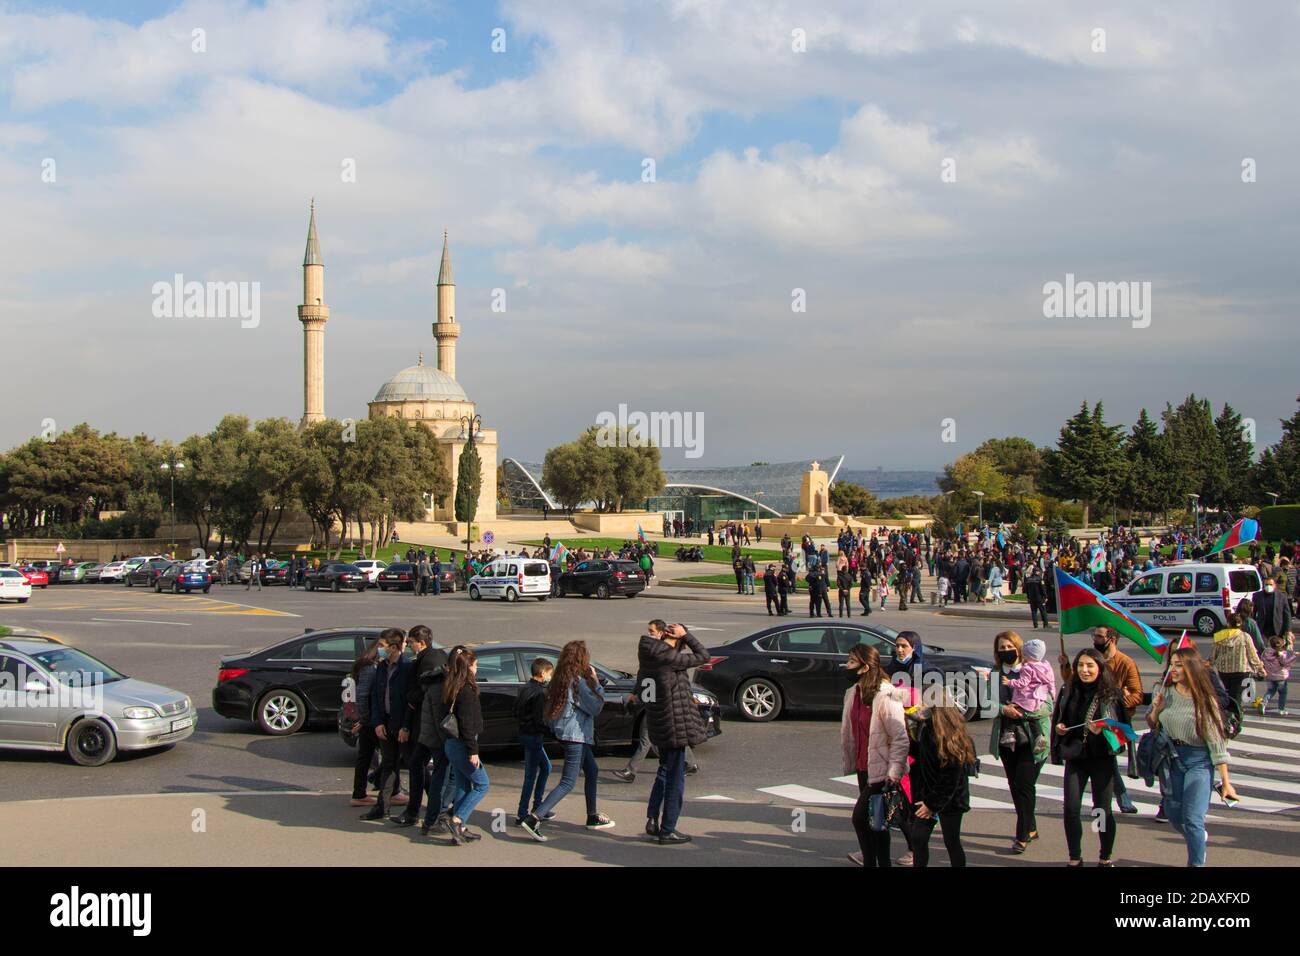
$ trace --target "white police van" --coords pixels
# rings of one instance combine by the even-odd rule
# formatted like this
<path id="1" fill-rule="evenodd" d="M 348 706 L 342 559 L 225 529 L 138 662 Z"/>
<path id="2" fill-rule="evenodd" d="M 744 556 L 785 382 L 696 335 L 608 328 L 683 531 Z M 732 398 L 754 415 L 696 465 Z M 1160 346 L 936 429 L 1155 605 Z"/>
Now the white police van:
<path id="1" fill-rule="evenodd" d="M 1263 587 L 1260 577 L 1255 567 L 1245 564 L 1189 563 L 1165 566 L 1138 574 L 1126 589 L 1105 595 L 1108 600 L 1154 628 L 1191 629 L 1207 637 L 1226 625 L 1225 611 L 1236 607 L 1243 598 L 1250 598 Z"/>
<path id="2" fill-rule="evenodd" d="M 477 574 L 471 577 L 467 584 L 469 595 L 472 600 L 479 600 L 483 597 L 495 597 L 512 602 L 522 597 L 535 597 L 540 601 L 545 601 L 551 594 L 550 566 L 546 560 L 514 556 L 507 556 L 494 559 Z"/>

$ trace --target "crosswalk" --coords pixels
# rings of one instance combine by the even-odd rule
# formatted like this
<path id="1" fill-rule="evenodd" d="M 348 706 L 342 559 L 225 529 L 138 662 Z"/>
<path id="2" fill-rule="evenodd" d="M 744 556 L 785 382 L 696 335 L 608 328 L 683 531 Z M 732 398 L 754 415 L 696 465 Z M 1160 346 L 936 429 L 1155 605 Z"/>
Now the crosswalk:
<path id="1" fill-rule="evenodd" d="M 1242 731 L 1230 746 L 1230 778 L 1241 800 L 1230 812 L 1216 796 L 1210 809 L 1217 814 L 1244 813 L 1274 814 L 1300 810 L 1300 718 L 1246 716 Z M 760 793 L 796 804 L 810 806 L 851 807 L 856 803 L 858 787 L 855 774 L 802 783 L 784 783 L 756 789 Z M 1014 812 L 1005 774 L 999 760 L 982 754 L 980 775 L 970 779 L 971 810 L 998 810 Z M 1064 767 L 1047 763 L 1043 765 L 1036 790 L 1040 802 L 1064 803 Z M 1148 787 L 1144 781 L 1125 777 L 1124 782 L 1140 815 L 1154 817 L 1161 798 L 1158 785 Z M 978 724 L 971 727 L 977 745 L 986 742 L 987 724 Z M 1121 757 L 1121 772 L 1126 763 Z"/>

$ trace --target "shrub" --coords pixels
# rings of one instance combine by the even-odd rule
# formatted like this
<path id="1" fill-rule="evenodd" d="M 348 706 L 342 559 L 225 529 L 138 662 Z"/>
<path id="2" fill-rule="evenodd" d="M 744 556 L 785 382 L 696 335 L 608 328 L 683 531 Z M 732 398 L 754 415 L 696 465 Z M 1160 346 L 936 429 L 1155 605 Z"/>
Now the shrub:
<path id="1" fill-rule="evenodd" d="M 1260 524 L 1261 536 L 1264 540 L 1295 539 L 1300 537 L 1300 504 L 1268 506 L 1260 509 L 1258 519 Z"/>

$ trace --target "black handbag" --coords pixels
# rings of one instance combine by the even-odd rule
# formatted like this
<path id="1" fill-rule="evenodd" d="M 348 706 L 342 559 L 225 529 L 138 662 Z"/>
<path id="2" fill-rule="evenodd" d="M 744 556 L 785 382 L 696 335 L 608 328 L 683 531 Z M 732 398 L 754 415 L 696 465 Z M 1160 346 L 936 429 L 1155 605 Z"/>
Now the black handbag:
<path id="1" fill-rule="evenodd" d="M 455 703 L 453 702 L 452 706 L 448 713 L 440 723 L 440 729 L 445 737 L 459 739 L 459 729 L 458 720 L 455 715 L 454 710 Z"/>

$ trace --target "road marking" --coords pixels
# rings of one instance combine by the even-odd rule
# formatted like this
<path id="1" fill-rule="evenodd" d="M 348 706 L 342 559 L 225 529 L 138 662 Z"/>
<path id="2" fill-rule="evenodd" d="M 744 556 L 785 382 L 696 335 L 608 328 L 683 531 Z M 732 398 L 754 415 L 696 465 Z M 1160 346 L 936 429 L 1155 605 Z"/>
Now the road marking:
<path id="1" fill-rule="evenodd" d="M 693 798 L 694 800 L 699 801 L 732 802 L 736 799 L 728 796 L 715 794 L 716 795 L 707 795 Z"/>
<path id="2" fill-rule="evenodd" d="M 765 788 L 758 788 L 758 792 L 764 793 L 798 803 L 835 806 L 854 806 L 857 802 L 856 798 L 847 797 L 842 795 L 815 789 L 800 785 L 791 784 Z"/>
<path id="3" fill-rule="evenodd" d="M 1258 738 L 1296 744 L 1300 744 L 1300 733 L 1269 730 L 1248 726 L 1243 728 L 1238 736 L 1237 740 L 1246 740 Z"/>
<path id="4" fill-rule="evenodd" d="M 105 619 L 90 619 L 93 621 L 107 623 L 130 623 L 157 624 L 173 626 L 192 626 L 191 623 L 135 619 L 119 619 L 115 620 Z"/>

